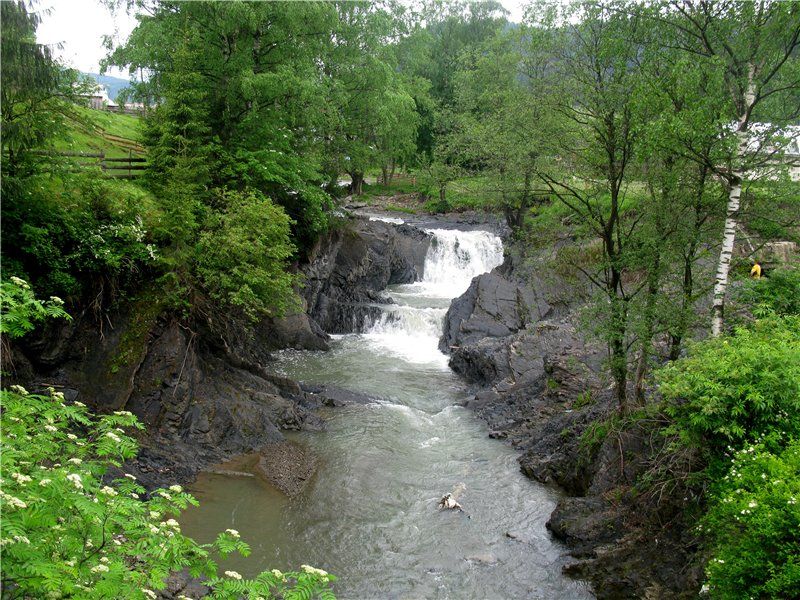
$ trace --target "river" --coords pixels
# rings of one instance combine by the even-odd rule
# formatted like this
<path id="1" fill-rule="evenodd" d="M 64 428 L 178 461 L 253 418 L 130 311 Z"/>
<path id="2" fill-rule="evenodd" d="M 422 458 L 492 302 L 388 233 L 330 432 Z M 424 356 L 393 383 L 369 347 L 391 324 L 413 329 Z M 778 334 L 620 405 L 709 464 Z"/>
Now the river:
<path id="1" fill-rule="evenodd" d="M 488 437 L 486 426 L 461 404 L 469 396 L 466 384 L 448 368 L 447 357 L 437 349 L 443 318 L 451 299 L 465 292 L 472 278 L 502 263 L 502 242 L 491 232 L 435 229 L 421 283 L 393 286 L 387 292 L 396 302 L 386 306 L 382 317 L 368 327 L 366 333 L 335 336 L 330 352 L 286 351 L 277 354 L 276 372 L 303 382 L 334 385 L 375 396 L 372 404 L 325 409 L 326 429 L 322 432 L 302 432 L 287 436 L 321 457 L 318 472 L 300 496 L 290 500 L 258 479 L 207 474 L 200 477 L 192 489 L 202 506 L 188 510 L 182 519 L 183 532 L 208 542 L 214 533 L 229 527 L 239 530 L 254 552 L 248 559 L 230 558 L 224 565 L 251 576 L 266 568 L 292 569 L 308 563 L 338 575 L 335 591 L 339 598 L 531 598 L 576 600 L 593 597 L 586 586 L 561 575 L 566 550 L 549 536 L 545 524 L 558 498 L 557 492 L 523 477 L 512 448 Z M 462 482 L 466 488 L 459 498 L 465 512 L 437 510 L 438 499 Z"/>

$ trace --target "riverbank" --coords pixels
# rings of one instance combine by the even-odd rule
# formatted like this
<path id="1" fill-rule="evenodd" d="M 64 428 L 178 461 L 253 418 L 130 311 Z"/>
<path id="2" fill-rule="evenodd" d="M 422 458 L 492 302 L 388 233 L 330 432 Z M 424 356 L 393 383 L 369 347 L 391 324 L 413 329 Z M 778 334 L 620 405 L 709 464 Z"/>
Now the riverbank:
<path id="1" fill-rule="evenodd" d="M 682 513 L 683 505 L 667 496 L 653 504 L 636 492 L 636 482 L 659 449 L 659 437 L 645 427 L 626 428 L 618 421 L 616 401 L 605 368 L 605 349 L 584 337 L 578 315 L 589 288 L 578 278 L 564 278 L 553 272 L 550 255 L 524 259 L 511 247 L 502 266 L 475 279 L 466 293 L 454 300 L 447 314 L 440 348 L 450 354 L 450 367 L 481 388 L 466 405 L 488 423 L 492 437 L 503 439 L 518 451 L 520 469 L 532 479 L 566 491 L 546 523 L 555 537 L 567 544 L 577 561 L 564 568 L 567 574 L 589 580 L 598 598 L 686 598 L 696 596 L 703 579 L 702 565 L 697 558 L 698 544 L 689 516 Z"/>

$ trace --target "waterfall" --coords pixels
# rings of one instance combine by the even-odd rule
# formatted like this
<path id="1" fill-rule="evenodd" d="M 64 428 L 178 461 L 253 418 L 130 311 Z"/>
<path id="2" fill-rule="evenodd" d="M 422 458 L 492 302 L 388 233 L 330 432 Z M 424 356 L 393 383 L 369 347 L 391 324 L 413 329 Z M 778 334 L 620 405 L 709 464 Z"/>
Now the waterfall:
<path id="1" fill-rule="evenodd" d="M 439 368 L 447 368 L 447 357 L 438 350 L 438 340 L 441 335 L 444 316 L 451 300 L 466 291 L 473 277 L 491 270 L 503 262 L 503 246 L 499 237 L 487 231 L 463 231 L 440 229 L 425 230 L 433 237 L 425 259 L 423 279 L 416 283 L 393 286 L 388 292 L 396 304 L 387 305 L 379 318 L 367 328 L 364 337 L 377 350 L 391 353 L 409 362 L 418 363 L 428 363 Z"/>

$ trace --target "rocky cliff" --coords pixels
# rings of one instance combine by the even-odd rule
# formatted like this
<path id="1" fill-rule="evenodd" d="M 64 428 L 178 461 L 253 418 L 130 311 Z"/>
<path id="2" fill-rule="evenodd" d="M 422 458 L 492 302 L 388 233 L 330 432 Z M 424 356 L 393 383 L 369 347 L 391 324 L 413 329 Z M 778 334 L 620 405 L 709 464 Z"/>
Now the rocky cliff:
<path id="1" fill-rule="evenodd" d="M 336 229 L 321 239 L 311 253 L 307 264 L 302 269 L 305 279 L 302 293 L 306 303 L 308 315 L 328 333 L 344 333 L 360 331 L 380 312 L 380 305 L 391 301 L 381 293 L 389 284 L 410 283 L 421 279 L 430 237 L 420 229 L 361 218 L 350 219 L 346 227 Z"/>

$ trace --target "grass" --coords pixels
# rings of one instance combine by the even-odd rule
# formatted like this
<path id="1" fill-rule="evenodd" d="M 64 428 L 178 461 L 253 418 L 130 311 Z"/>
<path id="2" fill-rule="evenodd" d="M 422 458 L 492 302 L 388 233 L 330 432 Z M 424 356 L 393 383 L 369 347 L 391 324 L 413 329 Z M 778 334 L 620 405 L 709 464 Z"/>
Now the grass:
<path id="1" fill-rule="evenodd" d="M 95 153 L 104 153 L 109 157 L 128 157 L 130 151 L 126 144 L 114 142 L 102 136 L 106 134 L 124 138 L 133 143 L 139 143 L 141 127 L 141 118 L 136 116 L 116 113 L 76 106 L 73 117 L 70 121 L 67 128 L 56 142 L 56 148 L 61 151 Z M 142 156 L 140 152 L 133 151 L 132 156 Z"/>
<path id="2" fill-rule="evenodd" d="M 390 203 L 385 206 L 386 210 L 395 212 L 399 212 L 407 214 L 415 214 L 418 212 L 414 209 L 409 207 L 400 206 Z"/>

